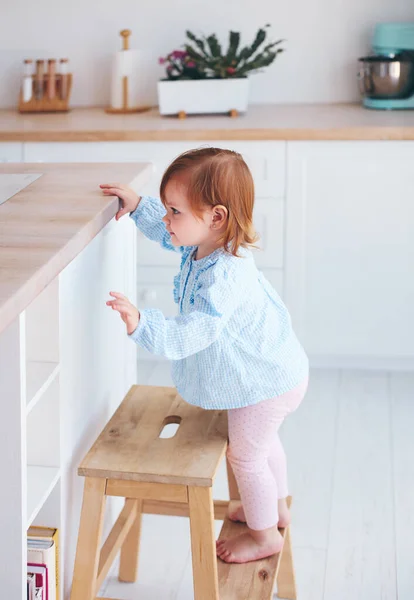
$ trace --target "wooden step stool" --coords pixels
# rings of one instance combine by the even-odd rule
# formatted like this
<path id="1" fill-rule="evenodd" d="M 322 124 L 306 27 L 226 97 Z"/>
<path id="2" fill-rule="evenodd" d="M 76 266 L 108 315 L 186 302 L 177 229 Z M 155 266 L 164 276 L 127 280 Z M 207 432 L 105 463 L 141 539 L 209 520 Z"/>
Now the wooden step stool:
<path id="1" fill-rule="evenodd" d="M 272 598 L 276 577 L 279 597 L 295 600 L 296 596 L 289 529 L 282 530 L 285 540 L 283 551 L 278 555 L 262 560 L 241 565 L 227 564 L 216 558 L 214 519 L 224 520 L 221 536 L 233 536 L 244 531 L 245 525 L 231 522 L 226 517 L 229 501 L 213 501 L 212 487 L 219 463 L 225 454 L 227 446 L 227 411 L 209 411 L 189 405 L 181 399 L 174 387 L 133 386 L 80 465 L 78 474 L 86 477 L 71 596 L 71 600 L 94 600 L 119 550 L 120 554 L 119 581 L 131 582 L 136 581 L 142 513 L 148 513 L 190 517 L 193 575 L 195 600 L 265 600 Z M 120 496 L 125 498 L 125 505 L 101 549 L 101 539 L 106 496 Z M 158 437 L 165 425 L 170 423 L 180 424 L 176 434 L 170 438 Z M 239 499 L 236 481 L 228 465 L 230 499 Z"/>

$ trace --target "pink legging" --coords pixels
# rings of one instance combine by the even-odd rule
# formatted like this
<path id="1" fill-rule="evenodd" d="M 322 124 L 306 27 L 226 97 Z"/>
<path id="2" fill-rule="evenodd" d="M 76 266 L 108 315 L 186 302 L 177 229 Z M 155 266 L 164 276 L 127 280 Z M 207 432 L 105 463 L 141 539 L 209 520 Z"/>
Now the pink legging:
<path id="1" fill-rule="evenodd" d="M 229 445 L 227 455 L 237 482 L 248 527 L 254 530 L 263 530 L 278 524 L 278 500 L 288 496 L 286 457 L 279 436 L 278 431 L 286 416 L 297 408 L 305 395 L 308 383 L 308 379 L 291 391 L 280 396 L 265 400 L 255 405 L 228 411 Z"/>

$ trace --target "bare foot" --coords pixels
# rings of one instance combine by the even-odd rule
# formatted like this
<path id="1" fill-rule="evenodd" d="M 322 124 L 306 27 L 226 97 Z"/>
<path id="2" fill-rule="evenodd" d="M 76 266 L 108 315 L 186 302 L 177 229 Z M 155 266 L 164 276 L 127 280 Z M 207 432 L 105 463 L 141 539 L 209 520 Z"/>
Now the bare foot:
<path id="1" fill-rule="evenodd" d="M 231 563 L 244 563 L 261 559 L 279 553 L 283 546 L 283 539 L 276 526 L 260 532 L 251 530 L 234 538 L 226 540 L 217 540 L 216 545 L 217 554 L 224 562 Z"/>
<path id="2" fill-rule="evenodd" d="M 229 509 L 228 514 L 229 519 L 235 522 L 241 522 L 245 523 L 246 521 L 243 507 L 241 502 L 235 500 L 231 501 Z M 290 516 L 290 512 L 285 498 L 278 501 L 278 511 L 279 515 L 278 528 L 284 528 L 289 525 L 291 520 Z"/>

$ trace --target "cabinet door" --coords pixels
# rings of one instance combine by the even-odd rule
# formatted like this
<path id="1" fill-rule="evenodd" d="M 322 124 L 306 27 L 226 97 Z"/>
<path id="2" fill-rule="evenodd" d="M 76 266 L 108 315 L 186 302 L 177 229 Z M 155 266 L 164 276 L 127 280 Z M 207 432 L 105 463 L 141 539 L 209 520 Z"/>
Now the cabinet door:
<path id="1" fill-rule="evenodd" d="M 258 249 L 254 251 L 255 258 L 257 266 L 261 269 L 270 268 L 283 268 L 284 227 L 283 218 L 283 209 L 284 203 L 282 199 L 268 198 L 256 198 L 254 212 L 254 224 L 259 237 L 257 245 Z"/>
<path id="2" fill-rule="evenodd" d="M 321 363 L 392 366 L 412 364 L 414 357 L 414 273 L 414 142 L 293 142 L 288 144 L 287 224 L 285 289 L 287 302 L 292 312 L 294 324 L 312 358 Z"/>
<path id="3" fill-rule="evenodd" d="M 63 515 L 65 531 L 70 531 L 71 524 L 78 520 L 81 504 L 83 483 L 80 478 L 74 476 L 74 469 L 101 431 L 132 384 L 136 383 L 136 347 L 127 337 L 124 324 L 118 314 L 105 305 L 110 289 L 126 294 L 129 275 L 125 271 L 127 246 L 122 221 L 115 224 L 112 220 L 60 274 L 60 353 L 61 371 L 60 375 L 62 440 Z M 76 536 L 67 535 L 65 547 L 65 571 L 68 575 L 72 573 L 76 544 Z M 113 503 L 109 503 L 109 521 L 113 516 Z"/>
<path id="4" fill-rule="evenodd" d="M 0 162 L 22 162 L 23 158 L 23 144 L 18 142 L 0 142 Z"/>

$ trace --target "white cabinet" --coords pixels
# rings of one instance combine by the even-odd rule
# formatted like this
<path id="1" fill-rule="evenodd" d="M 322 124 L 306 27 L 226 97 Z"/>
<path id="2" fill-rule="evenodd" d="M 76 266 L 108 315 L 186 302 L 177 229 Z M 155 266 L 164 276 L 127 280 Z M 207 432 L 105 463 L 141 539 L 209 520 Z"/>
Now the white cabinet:
<path id="1" fill-rule="evenodd" d="M 26 599 L 26 529 L 31 524 L 58 527 L 60 531 L 60 576 L 63 599 L 69 595 L 82 496 L 83 479 L 76 475 L 76 467 L 131 385 L 136 382 L 136 346 L 126 337 L 125 328 L 118 314 L 105 305 L 110 289 L 136 296 L 131 286 L 129 255 L 134 232 L 133 224 L 124 219 L 118 223 L 110 222 L 90 243 L 33 301 L 0 335 L 0 395 L 3 405 L 3 418 L 0 423 L 0 464 L 4 483 L 0 497 L 0 526 L 4 549 L 0 562 L 1 597 L 19 600 Z"/>
<path id="2" fill-rule="evenodd" d="M 17 142 L 0 142 L 0 162 L 23 162 L 23 143 Z"/>
<path id="3" fill-rule="evenodd" d="M 293 142 L 288 144 L 287 210 L 285 291 L 287 303 L 292 312 L 294 324 L 315 364 L 395 367 L 414 366 L 414 142 Z"/>

